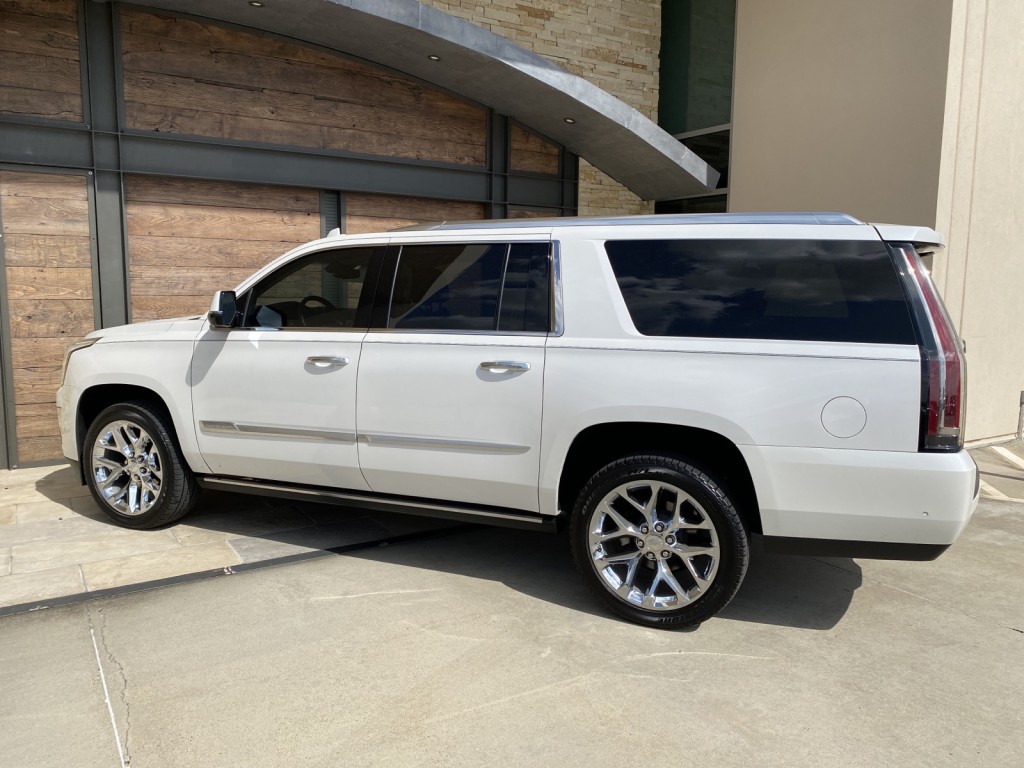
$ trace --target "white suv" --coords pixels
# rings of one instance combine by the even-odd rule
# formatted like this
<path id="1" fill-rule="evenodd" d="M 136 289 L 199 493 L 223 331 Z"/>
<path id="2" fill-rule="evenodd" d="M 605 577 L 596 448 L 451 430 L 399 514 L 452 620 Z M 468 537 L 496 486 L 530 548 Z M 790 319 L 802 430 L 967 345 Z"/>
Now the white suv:
<path id="1" fill-rule="evenodd" d="M 956 539 L 977 504 L 978 470 L 963 448 L 963 348 L 921 261 L 941 247 L 941 237 L 927 228 L 869 225 L 838 213 L 487 221 L 356 236 L 331 235 L 285 254 L 231 291 L 217 293 L 209 316 L 103 329 L 69 351 L 58 399 L 65 456 L 82 463 L 83 478 L 111 519 L 136 529 L 164 525 L 187 513 L 203 486 L 538 529 L 566 526 L 580 574 L 609 608 L 625 618 L 652 625 L 695 625 L 721 610 L 738 590 L 748 565 L 750 534 L 762 534 L 768 551 L 932 560 Z"/>

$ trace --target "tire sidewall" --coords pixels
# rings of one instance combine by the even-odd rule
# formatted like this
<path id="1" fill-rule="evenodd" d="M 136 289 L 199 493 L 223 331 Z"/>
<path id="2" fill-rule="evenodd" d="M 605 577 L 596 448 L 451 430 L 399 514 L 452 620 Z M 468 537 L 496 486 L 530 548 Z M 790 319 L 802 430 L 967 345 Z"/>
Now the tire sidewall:
<path id="1" fill-rule="evenodd" d="M 691 464 L 668 457 L 627 457 L 606 467 L 595 475 L 582 491 L 574 508 L 570 533 L 571 545 L 578 570 L 591 589 L 615 613 L 637 623 L 659 626 L 688 626 L 700 623 L 720 611 L 734 596 L 746 571 L 749 552 L 746 532 L 732 504 L 722 489 L 709 477 Z M 597 504 L 616 488 L 629 481 L 655 480 L 676 486 L 690 495 L 699 503 L 715 527 L 720 549 L 720 558 L 715 580 L 707 591 L 691 603 L 670 611 L 652 611 L 631 605 L 609 590 L 596 568 L 590 553 L 589 532 Z"/>

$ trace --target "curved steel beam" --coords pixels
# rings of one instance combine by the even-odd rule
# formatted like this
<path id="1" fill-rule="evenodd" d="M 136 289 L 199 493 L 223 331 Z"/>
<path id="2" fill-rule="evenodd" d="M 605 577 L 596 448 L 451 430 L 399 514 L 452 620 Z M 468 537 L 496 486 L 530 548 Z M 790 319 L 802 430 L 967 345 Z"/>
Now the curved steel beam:
<path id="1" fill-rule="evenodd" d="M 596 86 L 503 37 L 414 0 L 263 0 L 262 7 L 253 7 L 244 0 L 135 0 L 136 4 L 228 22 L 304 41 L 368 60 L 438 86 L 492 108 L 553 139 L 585 159 L 646 200 L 670 199 L 714 189 L 720 174 L 635 109 Z"/>

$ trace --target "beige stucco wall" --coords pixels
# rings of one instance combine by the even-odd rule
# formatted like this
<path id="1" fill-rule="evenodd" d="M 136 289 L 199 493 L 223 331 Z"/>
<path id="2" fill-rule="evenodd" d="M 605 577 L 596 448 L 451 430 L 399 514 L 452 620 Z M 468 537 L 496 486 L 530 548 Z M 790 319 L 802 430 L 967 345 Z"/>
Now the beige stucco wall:
<path id="1" fill-rule="evenodd" d="M 853 2 L 810 0 L 738 0 L 729 206 L 733 211 L 840 210 L 870 221 L 933 225 L 935 216 L 952 0 L 860 0 Z"/>
<path id="2" fill-rule="evenodd" d="M 969 379 L 967 407 L 967 439 L 980 439 L 1013 434 L 1017 429 L 1020 393 L 1024 388 L 1024 326 L 1020 320 L 1024 293 L 1024 260 L 1019 252 L 1024 238 L 1024 93 L 1024 54 L 1021 49 L 1020 30 L 1024 29 L 1024 4 L 1018 0 L 954 0 L 941 172 L 938 188 L 936 227 L 947 234 L 948 244 L 944 257 L 935 268 L 934 277 L 967 345 Z"/>
<path id="3" fill-rule="evenodd" d="M 562 0 L 422 0 L 426 4 L 489 29 L 561 65 L 614 95 L 652 119 L 657 117 L 659 52 L 661 28 L 661 0 L 598 0 L 566 2 Z M 653 212 L 653 205 L 643 201 L 588 163 L 580 161 L 579 214 L 584 215 Z"/>

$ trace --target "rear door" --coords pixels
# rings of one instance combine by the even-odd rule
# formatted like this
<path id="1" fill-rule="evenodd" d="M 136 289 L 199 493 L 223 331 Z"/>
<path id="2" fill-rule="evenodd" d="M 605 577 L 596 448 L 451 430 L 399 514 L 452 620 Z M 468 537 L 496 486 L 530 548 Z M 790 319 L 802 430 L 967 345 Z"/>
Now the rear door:
<path id="1" fill-rule="evenodd" d="M 359 370 L 357 414 L 360 466 L 369 485 L 376 492 L 536 511 L 545 349 L 553 315 L 550 241 L 495 241 L 405 245 L 392 250 L 380 284 L 392 286 L 390 295 L 384 294 L 379 319 L 365 336 Z"/>

